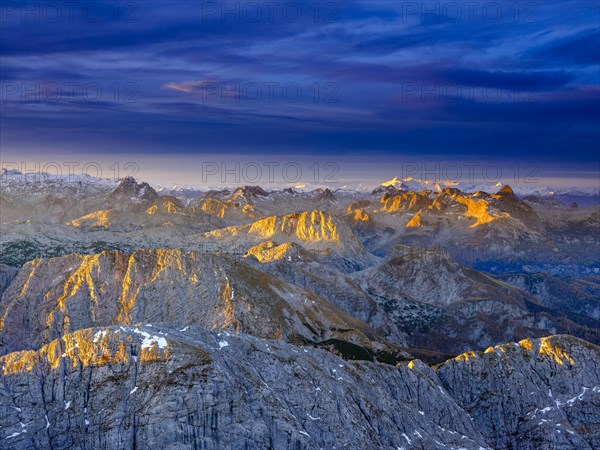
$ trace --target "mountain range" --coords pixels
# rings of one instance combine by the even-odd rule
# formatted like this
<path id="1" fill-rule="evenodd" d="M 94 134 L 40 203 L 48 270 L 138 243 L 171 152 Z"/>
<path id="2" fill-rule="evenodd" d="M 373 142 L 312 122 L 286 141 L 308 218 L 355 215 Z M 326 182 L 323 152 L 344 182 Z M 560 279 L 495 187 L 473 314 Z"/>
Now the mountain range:
<path id="1" fill-rule="evenodd" d="M 600 207 L 561 203 L 550 196 L 499 186 L 464 186 L 395 179 L 368 190 L 268 188 L 256 186 L 203 190 L 169 190 L 127 177 L 117 182 L 86 177 L 29 176 L 5 170 L 0 176 L 0 427 L 0 448 L 237 448 L 570 449 L 600 448 Z"/>

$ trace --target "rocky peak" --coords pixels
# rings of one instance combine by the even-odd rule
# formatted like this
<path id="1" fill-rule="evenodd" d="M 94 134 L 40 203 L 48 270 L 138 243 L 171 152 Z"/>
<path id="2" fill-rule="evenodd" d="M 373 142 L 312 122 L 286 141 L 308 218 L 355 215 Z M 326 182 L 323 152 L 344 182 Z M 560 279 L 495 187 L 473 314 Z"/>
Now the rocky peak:
<path id="1" fill-rule="evenodd" d="M 390 213 L 394 212 L 403 211 L 415 212 L 429 208 L 433 202 L 425 193 L 418 193 L 411 191 L 400 191 L 396 190 L 394 191 L 384 193 L 380 201 L 382 205 L 383 210 Z"/>
<path id="2" fill-rule="evenodd" d="M 319 188 L 314 191 L 315 196 L 315 200 L 320 201 L 334 201 L 335 199 L 335 194 L 328 188 L 323 189 Z"/>
<path id="3" fill-rule="evenodd" d="M 21 174 L 23 173 L 16 169 L 12 169 L 2 168 L 0 172 L 0 176 L 18 176 L 23 175 Z"/>
<path id="4" fill-rule="evenodd" d="M 378 196 L 384 194 L 393 194 L 399 192 L 399 190 L 393 186 L 389 185 L 390 186 L 380 186 L 376 188 L 371 191 L 371 195 L 376 195 Z"/>
<path id="5" fill-rule="evenodd" d="M 260 186 L 244 186 L 242 187 L 238 187 L 233 193 L 230 197 L 232 201 L 241 197 L 248 199 L 255 197 L 265 197 L 270 194 Z"/>
<path id="6" fill-rule="evenodd" d="M 501 189 L 497 191 L 496 195 L 507 196 L 513 196 L 515 195 L 513 189 L 508 185 L 504 185 Z"/>
<path id="7" fill-rule="evenodd" d="M 526 339 L 519 342 L 490 347 L 484 352 L 472 352 L 464 354 L 445 363 L 436 371 L 458 404 L 469 409 L 475 425 L 492 448 L 539 448 L 594 449 L 600 445 L 600 436 L 596 427 L 583 426 L 590 411 L 598 411 L 600 407 L 600 372 L 596 366 L 600 358 L 600 348 L 571 336 L 552 336 L 538 339 Z"/>
<path id="8" fill-rule="evenodd" d="M 110 194 L 109 199 L 113 202 L 139 203 L 156 200 L 159 197 L 157 193 L 147 182 L 139 183 L 132 177 L 126 177 L 121 182 L 117 188 Z"/>
<path id="9" fill-rule="evenodd" d="M 496 194 L 492 195 L 492 201 L 495 207 L 515 218 L 518 219 L 531 229 L 538 230 L 541 228 L 541 223 L 539 218 L 532 207 L 522 200 L 518 198 L 510 186 L 504 185 Z"/>
<path id="10" fill-rule="evenodd" d="M 462 194 L 462 193 L 459 188 L 454 188 L 446 187 L 441 190 L 441 193 L 445 195 L 452 196 L 457 196 Z"/>

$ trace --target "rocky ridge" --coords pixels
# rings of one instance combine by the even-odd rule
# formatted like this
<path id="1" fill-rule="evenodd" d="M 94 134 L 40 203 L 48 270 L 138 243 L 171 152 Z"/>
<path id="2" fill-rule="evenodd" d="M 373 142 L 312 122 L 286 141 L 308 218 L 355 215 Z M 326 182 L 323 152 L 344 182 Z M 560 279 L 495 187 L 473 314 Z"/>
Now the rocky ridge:
<path id="1" fill-rule="evenodd" d="M 600 349 L 573 338 L 560 336 L 488 349 L 485 353 L 463 355 L 434 369 L 417 360 L 395 366 L 359 361 L 349 362 L 323 350 L 297 347 L 283 342 L 195 329 L 150 326 L 97 328 L 77 331 L 34 351 L 12 353 L 1 357 L 0 423 L 4 448 L 195 448 L 268 449 L 325 448 L 468 449 L 514 448 L 519 449 L 598 449 L 598 410 L 600 406 Z"/>

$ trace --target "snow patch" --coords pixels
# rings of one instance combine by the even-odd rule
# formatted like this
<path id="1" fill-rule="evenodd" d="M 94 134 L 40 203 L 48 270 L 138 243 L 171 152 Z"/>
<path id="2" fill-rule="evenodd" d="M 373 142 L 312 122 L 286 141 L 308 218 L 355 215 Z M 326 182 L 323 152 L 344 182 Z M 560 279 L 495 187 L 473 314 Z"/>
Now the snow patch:
<path id="1" fill-rule="evenodd" d="M 94 336 L 93 341 L 95 344 L 98 340 L 103 339 L 107 332 L 106 330 L 99 330 Z"/>
<path id="2" fill-rule="evenodd" d="M 163 337 L 152 335 L 144 331 L 142 331 L 137 328 L 133 330 L 136 334 L 143 336 L 142 344 L 141 348 L 151 348 L 155 346 L 155 345 L 159 347 L 159 349 L 165 349 L 167 346 L 167 340 Z M 150 326 L 152 325 L 147 325 Z"/>

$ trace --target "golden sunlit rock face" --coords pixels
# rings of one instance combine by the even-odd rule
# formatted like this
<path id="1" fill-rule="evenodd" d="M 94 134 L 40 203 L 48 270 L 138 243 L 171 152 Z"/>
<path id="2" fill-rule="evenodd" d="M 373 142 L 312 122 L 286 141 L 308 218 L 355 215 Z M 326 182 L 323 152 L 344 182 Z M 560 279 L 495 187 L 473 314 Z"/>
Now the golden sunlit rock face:
<path id="1" fill-rule="evenodd" d="M 257 212 L 253 204 L 247 201 L 247 200 L 240 192 L 236 192 L 229 198 L 223 201 L 215 198 L 209 198 L 203 201 L 200 207 L 200 210 L 212 216 L 223 219 L 232 218 L 238 219 L 249 218 L 256 218 Z"/>
<path id="2" fill-rule="evenodd" d="M 58 369 L 61 364 L 67 364 L 73 369 L 79 366 L 85 367 L 127 363 L 134 359 L 139 363 L 166 361 L 169 357 L 170 347 L 166 338 L 160 334 L 154 335 L 138 328 L 121 327 L 115 328 L 78 330 L 42 346 L 38 352 L 32 350 L 16 352 L 0 357 L 0 367 L 4 375 L 11 375 L 30 372 L 38 365 L 54 370 Z"/>
<path id="3" fill-rule="evenodd" d="M 255 257 L 259 262 L 263 263 L 277 261 L 283 259 L 292 247 L 292 243 L 286 243 L 278 245 L 271 241 L 267 241 L 255 246 L 251 247 L 246 254 L 245 257 L 251 256 Z"/>
<path id="4" fill-rule="evenodd" d="M 209 214 L 220 218 L 224 217 L 227 206 L 225 203 L 219 200 L 210 198 L 203 202 L 201 206 L 201 210 Z"/>
<path id="5" fill-rule="evenodd" d="M 485 194 L 486 198 L 479 198 L 480 193 L 471 194 L 465 194 L 454 188 L 444 188 L 437 194 L 431 191 L 414 192 L 410 191 L 400 191 L 384 194 L 381 199 L 382 210 L 389 213 L 404 212 L 415 212 L 415 219 L 407 224 L 406 228 L 417 228 L 421 226 L 424 213 L 440 215 L 455 212 L 475 221 L 469 226 L 473 228 L 503 218 L 510 217 L 508 212 L 495 210 L 490 200 L 506 201 L 507 195 L 491 195 Z"/>
<path id="6" fill-rule="evenodd" d="M 146 213 L 150 215 L 155 215 L 156 213 L 169 214 L 176 214 L 181 213 L 182 208 L 174 202 L 169 200 L 163 200 L 156 203 L 147 209 Z"/>
<path id="7" fill-rule="evenodd" d="M 505 217 L 505 214 L 491 214 L 488 212 L 489 206 L 485 200 L 481 199 L 476 200 L 456 195 L 455 200 L 466 207 L 465 217 L 472 218 L 477 221 L 470 227 L 476 227 L 483 224 L 488 223 L 500 217 Z"/>
<path id="8" fill-rule="evenodd" d="M 240 323 L 236 316 L 236 306 L 234 300 L 234 288 L 230 283 L 228 278 L 226 278 L 226 282 L 222 289 L 220 296 L 222 300 L 223 307 L 221 308 L 216 320 L 214 320 L 211 329 L 234 329 L 237 334 L 240 330 Z"/>
<path id="9" fill-rule="evenodd" d="M 518 343 L 504 344 L 489 347 L 483 352 L 466 352 L 452 359 L 453 361 L 462 362 L 466 362 L 480 360 L 483 355 L 506 355 L 506 357 L 519 355 L 524 356 L 528 359 L 537 358 L 541 361 L 545 361 L 549 360 L 559 365 L 574 365 L 575 361 L 571 353 L 571 349 L 564 347 L 568 340 L 561 340 L 560 335 L 534 339 L 530 338 L 519 341 Z"/>
<path id="10" fill-rule="evenodd" d="M 219 239 L 241 236 L 245 236 L 258 240 L 268 240 L 280 236 L 289 238 L 292 237 L 302 242 L 311 243 L 318 243 L 323 242 L 336 244 L 340 244 L 340 237 L 333 216 L 318 210 L 295 214 L 291 214 L 283 216 L 272 216 L 261 219 L 249 225 L 241 226 L 234 226 L 206 233 L 206 235 Z"/>
<path id="11" fill-rule="evenodd" d="M 422 226 L 422 224 L 421 219 L 419 213 L 416 213 L 406 225 L 406 228 L 418 228 Z"/>
<path id="12" fill-rule="evenodd" d="M 84 226 L 89 227 L 103 227 L 108 228 L 110 225 L 110 218 L 111 210 L 101 210 L 86 215 L 78 219 L 72 220 L 67 224 L 76 227 L 80 227 Z"/>
<path id="13" fill-rule="evenodd" d="M 540 357 L 544 357 L 552 359 L 556 363 L 561 365 L 568 364 L 575 364 L 572 356 L 568 353 L 568 349 L 561 348 L 556 338 L 552 337 L 546 337 L 534 340 L 526 339 L 519 342 L 519 345 L 523 348 L 532 352 L 536 352 L 536 348 L 537 346 L 537 351 Z"/>
<path id="14" fill-rule="evenodd" d="M 348 206 L 347 211 L 347 215 L 352 218 L 353 221 L 358 222 L 370 222 L 371 218 L 367 212 L 363 209 L 357 206 L 363 202 L 357 202 L 357 204 Z"/>
<path id="15" fill-rule="evenodd" d="M 382 210 L 391 213 L 401 211 L 417 211 L 428 207 L 431 203 L 430 199 L 420 193 L 405 191 L 394 194 L 384 194 L 380 201 L 382 205 Z"/>

